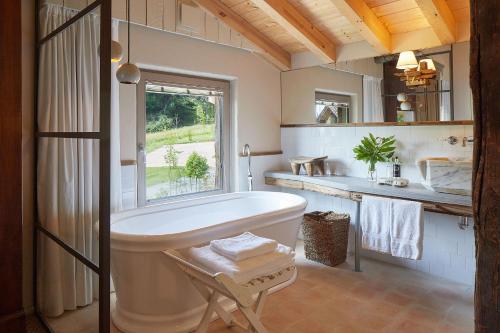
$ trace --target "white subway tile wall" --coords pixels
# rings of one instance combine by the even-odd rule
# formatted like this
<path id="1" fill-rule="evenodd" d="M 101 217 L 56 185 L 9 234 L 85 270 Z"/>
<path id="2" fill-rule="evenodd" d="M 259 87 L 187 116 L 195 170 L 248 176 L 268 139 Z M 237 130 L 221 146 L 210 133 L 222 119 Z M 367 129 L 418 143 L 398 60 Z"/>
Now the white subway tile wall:
<path id="1" fill-rule="evenodd" d="M 283 156 L 283 167 L 289 169 L 288 160 L 292 156 L 305 155 L 314 156 L 329 155 L 328 164 L 333 174 L 360 177 L 367 177 L 367 168 L 365 163 L 355 160 L 352 150 L 354 146 L 358 145 L 362 138 L 370 133 L 380 137 L 395 135 L 397 140 L 397 155 L 402 163 L 402 177 L 407 178 L 413 182 L 420 182 L 421 178 L 416 164 L 417 160 L 426 157 L 437 157 L 472 158 L 472 143 L 462 147 L 462 138 L 473 135 L 472 125 L 451 125 L 449 126 L 408 126 L 354 127 L 327 127 L 315 128 L 311 127 L 289 128 L 282 128 L 281 137 Z M 379 163 L 377 167 L 377 174 L 382 177 L 386 175 L 386 163 Z M 444 140 L 451 136 L 455 136 L 460 141 L 455 145 L 451 145 Z"/>
<path id="2" fill-rule="evenodd" d="M 287 128 L 282 129 L 283 169 L 289 170 L 288 158 L 298 155 L 328 155 L 332 173 L 358 177 L 367 177 L 367 172 L 365 164 L 354 159 L 352 148 L 359 143 L 362 137 L 371 133 L 377 136 L 395 135 L 397 140 L 398 154 L 402 162 L 402 176 L 415 183 L 422 180 L 415 164 L 416 160 L 423 157 L 438 156 L 472 158 L 472 145 L 462 146 L 462 137 L 472 135 L 472 126 L 454 125 L 449 126 L 360 127 Z M 474 233 L 472 227 L 462 231 L 458 226 L 459 217 L 426 212 L 425 215 L 423 260 L 416 261 L 401 259 L 370 251 L 363 251 L 361 255 L 416 270 L 425 272 L 459 282 L 473 285 L 475 272 L 475 254 Z M 344 212 L 354 215 L 355 204 L 349 200 L 330 197 L 319 193 L 287 189 L 282 191 L 299 194 L 308 200 L 307 212 L 313 210 Z M 453 135 L 459 139 L 459 143 L 453 146 L 445 142 L 446 138 Z M 349 252 L 353 251 L 354 231 L 351 225 Z M 385 165 L 379 165 L 377 169 L 379 176 L 385 176 L 386 170 Z"/>

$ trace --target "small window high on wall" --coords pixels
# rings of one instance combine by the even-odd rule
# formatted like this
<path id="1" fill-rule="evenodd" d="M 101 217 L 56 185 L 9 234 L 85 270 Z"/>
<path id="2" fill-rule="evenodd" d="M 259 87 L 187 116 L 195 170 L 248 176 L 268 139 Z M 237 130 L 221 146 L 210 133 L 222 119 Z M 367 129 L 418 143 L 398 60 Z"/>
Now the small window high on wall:
<path id="1" fill-rule="evenodd" d="M 317 123 L 325 123 L 329 124 L 342 123 L 350 123 L 350 110 L 351 96 L 324 92 L 315 91 L 315 111 Z"/>
<path id="2" fill-rule="evenodd" d="M 229 83 L 225 81 L 152 72 L 145 72 L 138 87 L 138 200 L 140 206 L 153 202 L 186 196 L 192 196 L 222 193 L 228 191 L 229 179 Z"/>

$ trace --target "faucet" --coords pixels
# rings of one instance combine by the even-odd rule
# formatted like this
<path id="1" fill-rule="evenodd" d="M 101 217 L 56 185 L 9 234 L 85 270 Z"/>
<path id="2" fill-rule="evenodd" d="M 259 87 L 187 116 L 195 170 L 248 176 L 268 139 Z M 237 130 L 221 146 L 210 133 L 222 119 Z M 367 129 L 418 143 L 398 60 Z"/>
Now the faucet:
<path id="1" fill-rule="evenodd" d="M 248 182 L 248 190 L 251 191 L 253 190 L 253 177 L 251 171 L 251 153 L 250 146 L 247 144 L 245 144 L 243 150 L 243 156 L 247 156 L 248 158 L 248 176 L 247 174 Z"/>

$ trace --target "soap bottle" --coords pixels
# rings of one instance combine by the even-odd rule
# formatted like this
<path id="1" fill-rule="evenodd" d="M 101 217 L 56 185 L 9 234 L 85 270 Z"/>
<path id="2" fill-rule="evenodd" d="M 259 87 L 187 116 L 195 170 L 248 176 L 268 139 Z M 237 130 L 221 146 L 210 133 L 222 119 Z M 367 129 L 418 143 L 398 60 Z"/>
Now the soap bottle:
<path id="1" fill-rule="evenodd" d="M 396 156 L 393 161 L 393 178 L 400 178 L 401 176 L 401 165 L 398 157 Z"/>

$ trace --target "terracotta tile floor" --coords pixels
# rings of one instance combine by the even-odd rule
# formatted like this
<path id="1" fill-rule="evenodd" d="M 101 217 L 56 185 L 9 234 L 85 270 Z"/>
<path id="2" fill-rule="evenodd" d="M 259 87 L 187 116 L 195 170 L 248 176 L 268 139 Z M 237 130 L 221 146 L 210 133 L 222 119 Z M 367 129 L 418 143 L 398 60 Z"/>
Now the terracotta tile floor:
<path id="1" fill-rule="evenodd" d="M 473 287 L 452 282 L 419 272 L 372 260 L 362 259 L 362 273 L 356 273 L 348 263 L 332 268 L 312 262 L 304 258 L 302 249 L 298 248 L 297 265 L 299 274 L 297 280 L 293 285 L 270 296 L 263 312 L 262 322 L 272 333 L 287 333 L 388 332 L 421 333 L 473 332 Z M 211 324 L 209 332 L 214 333 L 233 332 L 244 332 L 238 328 L 228 329 L 220 319 Z"/>
<path id="2" fill-rule="evenodd" d="M 298 279 L 294 284 L 274 294 L 270 295 L 263 312 L 262 321 L 271 333 L 292 333 L 385 332 L 424 333 L 473 332 L 473 287 L 452 282 L 419 272 L 372 260 L 362 259 L 362 273 L 352 272 L 352 266 L 348 263 L 333 268 L 312 262 L 304 258 L 302 249 L 299 245 L 297 252 Z M 60 319 L 50 321 L 58 326 L 56 333 L 75 332 L 79 319 L 74 315 L 65 315 Z M 238 333 L 243 331 L 238 328 L 226 328 L 221 320 L 216 320 L 210 326 L 209 333 Z M 95 328 L 95 316 L 88 316 L 89 311 L 83 311 L 85 319 L 81 318 L 81 322 L 92 321 Z M 85 329 L 76 331 L 91 333 L 89 324 L 81 323 Z M 112 332 L 121 333 L 113 325 Z M 67 331 L 62 327 L 73 327 Z M 97 311 L 97 306 L 90 306 Z M 235 314 L 241 318 L 241 314 Z"/>

